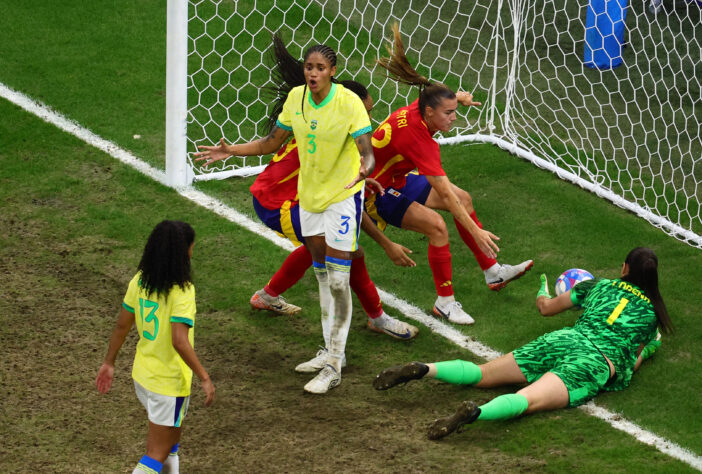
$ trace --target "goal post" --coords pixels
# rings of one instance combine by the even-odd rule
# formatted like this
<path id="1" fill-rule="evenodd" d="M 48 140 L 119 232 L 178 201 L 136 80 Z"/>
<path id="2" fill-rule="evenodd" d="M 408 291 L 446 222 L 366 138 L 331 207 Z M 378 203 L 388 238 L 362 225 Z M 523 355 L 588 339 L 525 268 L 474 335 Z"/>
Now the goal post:
<path id="1" fill-rule="evenodd" d="M 696 0 L 656 0 L 656 9 L 651 9 L 652 1 L 596 0 L 438 0 L 434 2 L 378 0 L 370 3 L 353 0 L 259 0 L 248 2 L 228 0 L 168 0 L 187 3 L 187 129 L 186 150 L 179 158 L 187 170 L 187 182 L 255 172 L 266 165 L 259 157 L 231 158 L 205 170 L 191 158 L 199 145 L 216 143 L 222 136 L 230 143 L 265 136 L 269 101 L 263 88 L 270 84 L 270 35 L 278 31 L 294 56 L 300 57 L 310 44 L 326 43 L 338 52 L 340 79 L 355 79 L 367 84 L 375 100 L 374 120 L 381 120 L 396 108 L 415 100 L 416 90 L 396 83 L 375 67 L 372 61 L 383 54 L 394 22 L 399 23 L 409 59 L 421 74 L 457 89 L 470 90 L 484 106 L 460 111 L 454 130 L 440 138 L 442 143 L 491 142 L 648 220 L 653 225 L 691 245 L 702 249 L 702 15 Z M 586 50 L 602 55 L 593 39 L 601 36 L 619 54 L 606 70 L 586 64 Z M 602 18 L 591 17 L 595 3 L 622 10 Z M 620 36 L 613 43 L 609 30 L 616 30 Z"/>

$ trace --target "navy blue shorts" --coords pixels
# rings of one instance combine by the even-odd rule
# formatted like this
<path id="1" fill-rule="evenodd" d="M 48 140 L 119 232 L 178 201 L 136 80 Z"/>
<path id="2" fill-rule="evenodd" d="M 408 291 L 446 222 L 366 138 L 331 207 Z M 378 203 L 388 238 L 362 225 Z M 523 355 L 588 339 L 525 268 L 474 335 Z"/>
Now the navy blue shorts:
<path id="1" fill-rule="evenodd" d="M 396 227 L 401 228 L 402 221 L 407 210 L 412 203 L 416 202 L 423 205 L 426 201 L 432 188 L 427 179 L 426 176 L 413 173 L 409 173 L 406 177 L 406 185 L 400 189 L 390 188 L 385 189 L 385 193 L 382 197 L 376 194 L 368 198 L 365 203 L 366 211 L 380 229 L 383 231 L 388 223 Z"/>
<path id="2" fill-rule="evenodd" d="M 280 235 L 288 239 L 297 246 L 304 244 L 305 240 L 302 234 L 300 222 L 299 206 L 296 201 L 286 201 L 280 209 L 270 210 L 266 208 L 253 196 L 253 203 L 254 209 L 259 218 L 266 226 Z"/>

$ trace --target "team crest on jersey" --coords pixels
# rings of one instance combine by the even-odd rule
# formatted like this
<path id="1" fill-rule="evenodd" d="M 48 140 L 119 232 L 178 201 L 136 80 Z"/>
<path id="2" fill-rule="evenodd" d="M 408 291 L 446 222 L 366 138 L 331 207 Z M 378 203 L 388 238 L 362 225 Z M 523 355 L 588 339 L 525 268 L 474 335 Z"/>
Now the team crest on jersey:
<path id="1" fill-rule="evenodd" d="M 317 125 L 317 120 L 312 120 L 311 123 L 311 129 L 314 130 L 316 129 Z"/>

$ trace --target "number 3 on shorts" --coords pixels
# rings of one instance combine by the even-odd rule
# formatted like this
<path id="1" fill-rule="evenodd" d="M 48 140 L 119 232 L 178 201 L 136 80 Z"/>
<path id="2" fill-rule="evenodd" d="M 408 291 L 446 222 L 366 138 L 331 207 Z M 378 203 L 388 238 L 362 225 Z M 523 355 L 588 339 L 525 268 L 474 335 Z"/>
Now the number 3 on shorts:
<path id="1" fill-rule="evenodd" d="M 339 231 L 340 234 L 344 235 L 348 233 L 349 229 L 349 225 L 350 217 L 348 216 L 341 216 L 341 228 Z"/>

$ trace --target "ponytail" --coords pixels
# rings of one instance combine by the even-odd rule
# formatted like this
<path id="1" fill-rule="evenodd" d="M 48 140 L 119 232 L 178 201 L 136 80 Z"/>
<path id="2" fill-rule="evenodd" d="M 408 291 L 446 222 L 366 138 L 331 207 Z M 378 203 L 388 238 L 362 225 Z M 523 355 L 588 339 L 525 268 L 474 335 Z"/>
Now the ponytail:
<path id="1" fill-rule="evenodd" d="M 669 333 L 673 331 L 673 326 L 665 304 L 659 290 L 658 283 L 658 262 L 657 257 L 651 249 L 643 247 L 637 247 L 630 252 L 626 257 L 625 262 L 629 267 L 629 273 L 622 278 L 622 280 L 634 284 L 643 290 L 645 295 L 650 299 L 660 326 L 665 333 Z"/>
<path id="2" fill-rule="evenodd" d="M 274 101 L 272 110 L 269 116 L 267 126 L 269 132 L 273 130 L 279 115 L 282 111 L 284 104 L 290 91 L 294 87 L 305 84 L 304 71 L 302 62 L 294 58 L 288 51 L 279 34 L 277 33 L 273 35 L 273 41 L 272 58 L 275 65 L 272 74 L 272 79 L 275 85 L 263 88 Z"/>
<path id="3" fill-rule="evenodd" d="M 456 98 L 456 94 L 446 85 L 439 83 L 433 83 L 428 79 L 417 72 L 410 64 L 405 54 L 405 48 L 399 32 L 399 27 L 396 22 L 393 26 L 393 46 L 386 45 L 390 57 L 377 59 L 376 63 L 384 68 L 388 71 L 391 78 L 398 82 L 412 86 L 418 86 L 419 90 L 418 104 L 420 113 L 424 117 L 426 107 L 436 108 L 444 98 L 448 99 L 452 99 Z"/>

